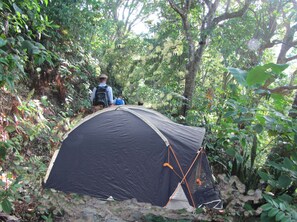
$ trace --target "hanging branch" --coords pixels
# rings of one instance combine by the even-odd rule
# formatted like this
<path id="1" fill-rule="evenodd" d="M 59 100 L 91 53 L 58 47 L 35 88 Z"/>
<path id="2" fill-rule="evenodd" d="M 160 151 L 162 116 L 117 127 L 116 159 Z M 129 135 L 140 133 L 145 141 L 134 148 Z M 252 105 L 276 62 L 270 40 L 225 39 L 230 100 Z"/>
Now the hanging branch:
<path id="1" fill-rule="evenodd" d="M 244 15 L 248 9 L 252 1 L 253 0 L 246 0 L 244 6 L 239 10 L 234 12 L 228 13 L 230 12 L 225 12 L 225 13 L 213 19 L 212 26 L 214 26 L 223 21 L 234 18 L 240 17 Z"/>
<path id="2" fill-rule="evenodd" d="M 172 1 L 174 0 L 168 0 L 168 1 L 170 5 L 181 17 L 185 17 L 185 12 Z"/>

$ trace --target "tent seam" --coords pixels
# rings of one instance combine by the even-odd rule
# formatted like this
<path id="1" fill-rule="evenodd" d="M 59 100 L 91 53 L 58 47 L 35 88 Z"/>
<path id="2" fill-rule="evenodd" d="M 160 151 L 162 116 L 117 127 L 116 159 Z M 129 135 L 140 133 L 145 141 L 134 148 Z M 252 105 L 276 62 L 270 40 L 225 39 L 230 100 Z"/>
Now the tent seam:
<path id="1" fill-rule="evenodd" d="M 150 127 L 153 131 L 155 131 L 164 142 L 167 148 L 170 145 L 168 140 L 164 135 L 155 125 L 145 118 L 144 118 L 132 110 L 128 109 L 130 108 L 122 107 L 117 108 L 120 109 L 121 109 L 130 113 L 137 117 Z"/>

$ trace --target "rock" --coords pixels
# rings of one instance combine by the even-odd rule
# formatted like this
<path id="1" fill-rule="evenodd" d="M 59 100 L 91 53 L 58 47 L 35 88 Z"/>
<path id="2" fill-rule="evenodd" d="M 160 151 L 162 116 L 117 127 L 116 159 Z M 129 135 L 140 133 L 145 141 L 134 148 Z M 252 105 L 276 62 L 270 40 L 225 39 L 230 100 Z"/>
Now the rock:
<path id="1" fill-rule="evenodd" d="M 0 212 L 0 221 L 13 222 L 20 222 L 20 219 L 16 218 L 18 217 L 13 216 L 3 213 Z"/>
<path id="2" fill-rule="evenodd" d="M 131 221 L 140 221 L 140 220 L 143 216 L 143 214 L 141 212 L 137 211 L 136 212 L 132 212 L 131 215 Z"/>
<path id="3" fill-rule="evenodd" d="M 109 215 L 103 219 L 105 220 L 103 221 L 110 222 L 124 222 L 126 221 L 118 217 Z"/>
<path id="4" fill-rule="evenodd" d="M 185 210 L 175 211 L 156 206 L 152 206 L 151 204 L 138 202 L 136 199 L 127 200 L 123 201 L 109 201 L 98 199 L 94 197 L 83 196 L 80 201 L 78 198 L 69 198 L 68 201 L 62 204 L 61 203 L 60 199 L 63 199 L 63 194 L 59 193 L 54 193 L 52 199 L 55 200 L 54 205 L 58 210 L 63 209 L 64 217 L 59 221 L 72 222 L 119 222 L 125 222 L 123 221 L 133 222 L 140 221 L 138 222 L 146 221 L 150 221 L 143 219 L 148 215 L 153 215 L 152 218 L 159 218 L 163 221 L 212 221 L 214 217 L 215 213 L 210 214 L 212 215 L 202 214 L 196 215 Z"/>
<path id="5" fill-rule="evenodd" d="M 252 196 L 256 193 L 255 192 L 254 190 L 248 190 L 247 195 Z"/>
<path id="6" fill-rule="evenodd" d="M 136 198 L 132 198 L 131 201 L 132 204 L 137 204 L 138 202 Z"/>

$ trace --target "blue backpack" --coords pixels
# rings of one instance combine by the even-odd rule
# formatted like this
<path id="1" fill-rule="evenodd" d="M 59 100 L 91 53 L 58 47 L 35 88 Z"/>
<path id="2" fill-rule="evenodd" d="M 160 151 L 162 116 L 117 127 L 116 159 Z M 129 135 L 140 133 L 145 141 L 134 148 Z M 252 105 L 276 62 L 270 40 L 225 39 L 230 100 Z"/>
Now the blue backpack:
<path id="1" fill-rule="evenodd" d="M 124 105 L 125 104 L 123 99 L 119 98 L 118 97 L 115 101 L 115 105 Z"/>

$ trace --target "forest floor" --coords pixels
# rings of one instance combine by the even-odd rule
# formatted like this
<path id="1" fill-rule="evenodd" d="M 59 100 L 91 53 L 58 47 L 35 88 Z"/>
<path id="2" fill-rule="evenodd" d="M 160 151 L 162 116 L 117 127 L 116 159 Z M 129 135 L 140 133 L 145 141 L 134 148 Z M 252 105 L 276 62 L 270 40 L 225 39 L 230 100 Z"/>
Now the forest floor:
<path id="1" fill-rule="evenodd" d="M 210 211 L 202 213 L 191 213 L 184 210 L 180 210 L 176 211 L 170 210 L 152 205 L 147 203 L 139 203 L 134 199 L 123 201 L 105 201 L 92 197 L 87 196 L 83 196 L 79 201 L 71 198 L 68 203 L 69 203 L 64 209 L 64 215 L 60 217 L 56 217 L 53 221 L 78 222 L 99 222 L 104 221 L 108 222 L 141 221 L 147 222 L 149 221 L 156 222 L 179 221 L 224 221 L 222 217 L 220 216 L 218 211 Z"/>
<path id="2" fill-rule="evenodd" d="M 222 174 L 217 176 L 219 180 L 218 187 L 221 193 L 221 197 L 224 203 L 224 210 L 214 210 L 202 208 L 196 209 L 196 212 L 188 212 L 185 210 L 171 210 L 160 207 L 154 206 L 148 203 L 141 203 L 134 199 L 122 201 L 115 201 L 103 200 L 85 195 L 83 196 L 72 194 L 67 195 L 61 192 L 51 191 L 49 192 L 49 196 L 45 196 L 43 205 L 48 205 L 49 202 L 56 210 L 54 221 L 61 222 L 99 222 L 103 221 L 112 222 L 134 221 L 145 222 L 163 222 L 176 221 L 183 222 L 192 221 L 237 222 L 255 222 L 259 220 L 258 216 L 261 212 L 261 208 L 250 210 L 245 209 L 246 203 L 251 202 L 257 203 L 261 198 L 261 194 L 260 190 L 250 191 L 249 194 L 244 194 L 244 185 L 234 176 L 227 180 L 225 180 L 226 176 Z"/>

